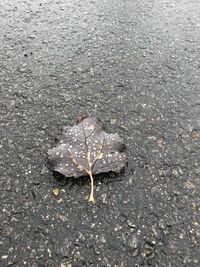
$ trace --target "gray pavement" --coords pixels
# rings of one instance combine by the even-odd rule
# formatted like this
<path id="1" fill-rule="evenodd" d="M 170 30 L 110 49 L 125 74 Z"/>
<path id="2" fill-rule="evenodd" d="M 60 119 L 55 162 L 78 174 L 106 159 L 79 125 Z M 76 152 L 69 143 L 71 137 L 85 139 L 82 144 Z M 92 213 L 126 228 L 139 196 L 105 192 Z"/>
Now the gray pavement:
<path id="1" fill-rule="evenodd" d="M 115 266 L 134 267 L 138 266 L 175 267 L 200 267 L 200 103 L 200 16 L 199 0 L 66 0 L 16 1 L 0 0 L 0 197 L 0 266 L 54 267 Z M 47 150 L 55 145 L 55 137 L 63 125 L 73 124 L 77 117 L 88 114 L 101 118 L 109 132 L 118 132 L 126 141 L 129 164 L 121 174 L 102 174 L 95 178 L 95 192 L 97 200 L 96 205 L 88 205 L 89 178 L 66 179 L 48 169 Z M 53 194 L 55 188 L 59 188 L 59 196 Z"/>

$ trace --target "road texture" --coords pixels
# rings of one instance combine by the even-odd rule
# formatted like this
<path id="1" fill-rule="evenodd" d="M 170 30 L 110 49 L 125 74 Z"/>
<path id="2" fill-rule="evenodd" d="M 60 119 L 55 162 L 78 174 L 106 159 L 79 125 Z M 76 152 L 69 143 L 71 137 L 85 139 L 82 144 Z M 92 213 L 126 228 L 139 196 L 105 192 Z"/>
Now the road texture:
<path id="1" fill-rule="evenodd" d="M 199 14 L 199 0 L 28 0 L 0 0 L 0 197 L 0 266 L 31 267 L 50 267 L 122 266 L 187 267 L 200 266 L 200 86 L 200 25 Z M 89 191 L 89 178 L 66 179 L 52 172 L 48 167 L 47 150 L 55 145 L 55 138 L 62 125 L 73 124 L 77 117 L 87 114 L 96 116 L 105 123 L 107 131 L 120 134 L 126 142 L 129 164 L 120 175 L 111 174 L 99 175 L 95 180 L 96 205 L 88 205 L 87 198 Z M 59 192 L 57 197 L 55 187 Z"/>

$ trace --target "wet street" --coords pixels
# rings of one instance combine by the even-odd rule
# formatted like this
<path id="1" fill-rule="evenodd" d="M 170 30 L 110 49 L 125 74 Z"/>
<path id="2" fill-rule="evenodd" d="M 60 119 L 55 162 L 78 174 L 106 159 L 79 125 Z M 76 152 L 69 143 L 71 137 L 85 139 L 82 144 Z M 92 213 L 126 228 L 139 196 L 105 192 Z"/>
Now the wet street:
<path id="1" fill-rule="evenodd" d="M 35 0 L 0 0 L 0 202 L 0 267 L 138 267 L 142 266 L 163 267 L 200 267 L 200 89 L 200 2 L 195 0 Z M 120 174 L 102 174 L 95 176 L 95 190 L 96 202 L 93 206 L 87 202 L 90 186 L 88 177 L 66 178 L 52 171 L 48 164 L 47 151 L 55 145 L 55 138 L 63 125 L 73 125 L 79 116 L 93 115 L 104 122 L 107 132 L 118 133 L 124 140 L 128 157 L 128 164 Z"/>

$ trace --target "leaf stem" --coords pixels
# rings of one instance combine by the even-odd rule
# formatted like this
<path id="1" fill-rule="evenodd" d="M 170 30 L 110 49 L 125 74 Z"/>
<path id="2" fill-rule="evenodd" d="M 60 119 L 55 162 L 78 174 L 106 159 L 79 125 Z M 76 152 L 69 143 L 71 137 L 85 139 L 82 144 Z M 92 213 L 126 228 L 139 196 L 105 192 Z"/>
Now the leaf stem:
<path id="1" fill-rule="evenodd" d="M 91 185 L 90 195 L 88 201 L 94 203 L 95 203 L 94 196 L 94 181 L 92 171 L 89 171 L 88 173 L 90 177 Z"/>

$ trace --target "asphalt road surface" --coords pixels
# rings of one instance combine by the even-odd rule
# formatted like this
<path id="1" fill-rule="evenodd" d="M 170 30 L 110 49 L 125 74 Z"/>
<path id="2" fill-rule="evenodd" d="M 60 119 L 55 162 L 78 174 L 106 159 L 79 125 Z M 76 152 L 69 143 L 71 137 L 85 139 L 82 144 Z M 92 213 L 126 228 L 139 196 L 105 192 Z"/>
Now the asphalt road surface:
<path id="1" fill-rule="evenodd" d="M 116 266 L 133 267 L 142 266 L 165 267 L 200 267 L 200 28 L 200 4 L 198 0 L 29 0 L 0 0 L 0 202 L 0 266 L 29 267 L 103 267 Z M 118 132 L 125 140 L 129 161 L 128 165 L 121 174 L 102 174 L 95 178 L 96 205 L 89 205 L 87 201 L 89 190 L 89 178 L 69 179 L 60 176 L 48 168 L 47 151 L 55 145 L 55 137 L 63 125 L 73 124 L 77 116 L 92 115 L 102 119 L 108 132 Z"/>

